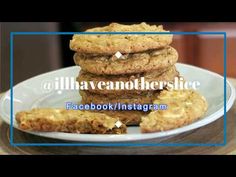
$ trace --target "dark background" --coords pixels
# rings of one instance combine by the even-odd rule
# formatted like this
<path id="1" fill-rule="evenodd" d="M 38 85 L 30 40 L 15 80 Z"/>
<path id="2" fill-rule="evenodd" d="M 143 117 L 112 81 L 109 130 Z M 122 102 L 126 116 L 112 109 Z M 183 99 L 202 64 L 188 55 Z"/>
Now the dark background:
<path id="1" fill-rule="evenodd" d="M 70 35 L 65 35 L 61 36 L 53 35 L 43 35 L 39 36 L 35 35 L 23 35 L 14 37 L 14 84 L 18 83 L 35 75 L 60 68 L 74 65 L 73 60 L 73 53 L 69 48 L 69 40 L 73 37 Z M 223 75 L 223 37 L 215 35 L 215 36 L 192 35 L 188 36 L 179 35 L 174 37 L 174 40 L 172 44 L 179 52 L 179 62 L 190 64 L 205 68 Z M 111 22 L 82 22 L 70 23 L 42 22 L 7 22 L 3 23 L 0 23 L 0 39 L 1 43 L 0 52 L 1 53 L 0 64 L 1 73 L 0 80 L 0 93 L 9 89 L 9 66 L 10 60 L 9 39 L 11 31 L 83 31 L 89 28 L 107 25 Z M 173 23 L 169 22 L 165 23 L 161 22 L 151 22 L 148 24 L 162 24 L 166 30 L 175 31 L 223 31 L 227 32 L 227 77 L 236 77 L 236 70 L 232 67 L 236 65 L 236 23 L 219 22 L 210 23 L 204 22 L 192 23 L 177 22 Z M 123 24 L 132 24 L 136 22 L 127 22 Z"/>

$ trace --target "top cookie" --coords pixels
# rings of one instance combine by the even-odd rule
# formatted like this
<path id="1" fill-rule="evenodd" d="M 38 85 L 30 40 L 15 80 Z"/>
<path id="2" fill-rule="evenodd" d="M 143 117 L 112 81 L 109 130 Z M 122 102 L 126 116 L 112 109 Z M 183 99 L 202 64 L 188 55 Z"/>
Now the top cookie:
<path id="1" fill-rule="evenodd" d="M 113 34 L 108 35 L 104 34 L 99 35 L 93 34 L 88 35 L 82 34 L 75 34 L 70 42 L 70 49 L 80 53 L 92 54 L 97 55 L 112 55 L 119 51 L 119 52 L 124 54 L 128 53 L 132 53 L 141 52 L 152 49 L 157 49 L 162 48 L 168 45 L 172 42 L 173 35 L 169 34 L 151 34 L 153 35 L 145 34 Z M 93 28 L 86 31 L 87 32 L 169 32 L 164 30 L 162 25 L 157 26 L 155 25 L 150 25 L 143 23 L 132 25 L 124 25 L 116 23 L 111 23 L 109 26 Z"/>

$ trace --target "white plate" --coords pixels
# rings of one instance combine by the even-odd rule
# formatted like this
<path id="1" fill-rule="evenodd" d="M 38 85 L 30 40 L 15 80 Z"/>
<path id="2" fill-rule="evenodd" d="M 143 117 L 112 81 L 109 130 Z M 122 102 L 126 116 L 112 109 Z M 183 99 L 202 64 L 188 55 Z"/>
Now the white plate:
<path id="1" fill-rule="evenodd" d="M 180 73 L 186 80 L 191 81 L 198 80 L 201 84 L 199 92 L 206 97 L 209 107 L 207 112 L 203 118 L 189 125 L 177 129 L 155 133 L 141 134 L 139 127 L 128 127 L 128 134 L 120 135 L 104 135 L 82 134 L 78 134 L 54 132 L 47 133 L 37 132 L 27 132 L 29 133 L 45 137 L 66 140 L 85 142 L 117 142 L 126 141 L 145 140 L 155 138 L 161 138 L 173 135 L 175 135 L 201 127 L 214 121 L 221 117 L 224 113 L 224 81 L 223 77 L 215 73 L 193 66 L 177 63 L 177 68 Z M 32 78 L 18 84 L 14 88 L 13 104 L 14 104 L 13 114 L 22 110 L 28 110 L 37 107 L 65 107 L 65 102 L 70 101 L 77 102 L 81 99 L 77 91 L 63 91 L 61 95 L 55 91 L 48 93 L 43 92 L 41 88 L 41 83 L 46 80 L 53 80 L 57 77 L 63 76 L 76 77 L 79 71 L 79 67 L 75 66 L 73 67 L 65 68 L 43 74 Z M 10 90 L 0 99 L 0 114 L 5 122 L 10 123 Z M 227 80 L 226 93 L 226 107 L 228 111 L 233 104 L 235 97 L 235 89 Z M 14 127 L 18 128 L 17 124 L 14 120 Z"/>

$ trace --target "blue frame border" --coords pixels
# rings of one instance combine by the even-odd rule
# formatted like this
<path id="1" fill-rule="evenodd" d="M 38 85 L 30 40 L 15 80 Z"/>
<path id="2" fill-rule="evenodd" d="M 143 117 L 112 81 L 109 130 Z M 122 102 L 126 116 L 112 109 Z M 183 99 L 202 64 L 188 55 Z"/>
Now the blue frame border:
<path id="1" fill-rule="evenodd" d="M 227 32 L 215 32 L 217 31 L 212 32 L 208 32 L 10 32 L 10 145 L 13 146 L 166 146 L 170 147 L 177 146 L 213 146 L 225 146 L 227 143 L 227 127 L 226 104 L 226 76 L 227 50 Z M 76 143 L 14 143 L 13 130 L 14 132 L 13 121 L 13 80 L 14 70 L 13 66 L 14 60 L 14 51 L 13 53 L 14 45 L 14 36 L 19 35 L 73 35 L 75 34 L 84 35 L 82 34 L 91 35 L 104 35 L 111 34 L 115 35 L 122 34 L 141 34 L 139 35 L 146 34 L 146 35 L 153 34 L 151 35 L 157 34 L 161 34 L 166 35 L 170 34 L 177 35 L 223 35 L 224 41 L 224 97 L 224 136 L 223 143 L 131 143 Z"/>

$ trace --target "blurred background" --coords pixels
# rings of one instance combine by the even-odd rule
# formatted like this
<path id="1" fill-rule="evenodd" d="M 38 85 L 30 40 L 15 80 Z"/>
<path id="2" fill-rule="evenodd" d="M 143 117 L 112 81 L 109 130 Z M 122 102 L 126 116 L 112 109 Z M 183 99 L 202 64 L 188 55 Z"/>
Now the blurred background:
<path id="1" fill-rule="evenodd" d="M 31 77 L 42 73 L 60 68 L 74 65 L 73 58 L 74 52 L 70 51 L 69 46 L 69 40 L 73 37 L 70 35 L 20 35 L 14 37 L 14 84 L 16 84 Z M 179 54 L 179 62 L 195 65 L 218 73 L 222 75 L 223 73 L 223 36 L 215 35 L 175 35 L 172 46 L 178 50 Z M 8 90 L 9 88 L 10 52 L 10 32 L 17 31 L 63 31 L 68 32 L 79 31 L 83 31 L 89 28 L 107 25 L 111 22 L 78 22 L 74 23 L 70 22 L 66 23 L 44 22 L 29 22 L 25 23 L 21 22 L 12 22 L 10 23 L 0 23 L 0 46 L 1 44 L 0 51 L 0 92 Z M 162 24 L 166 30 L 175 31 L 223 31 L 227 32 L 227 76 L 236 78 L 236 23 L 166 23 L 152 22 L 151 24 Z M 123 23 L 126 24 L 133 24 L 137 22 Z"/>

